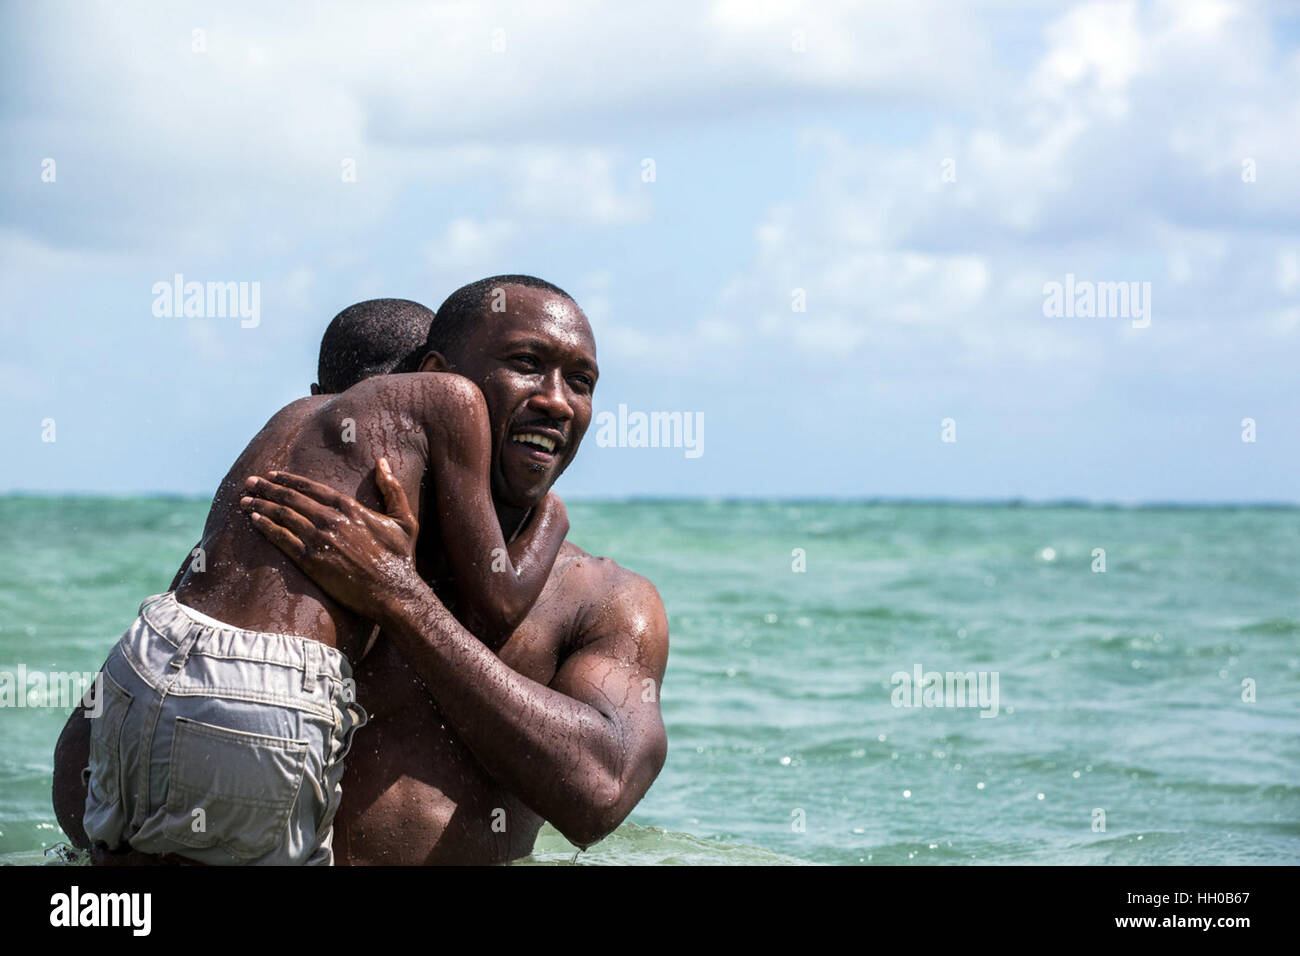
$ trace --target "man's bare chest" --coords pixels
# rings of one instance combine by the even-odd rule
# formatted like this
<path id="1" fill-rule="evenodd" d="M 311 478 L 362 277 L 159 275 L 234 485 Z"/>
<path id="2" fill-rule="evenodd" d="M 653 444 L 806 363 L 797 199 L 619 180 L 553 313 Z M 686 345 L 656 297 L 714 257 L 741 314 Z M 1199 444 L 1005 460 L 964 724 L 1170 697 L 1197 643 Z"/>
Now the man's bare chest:
<path id="1" fill-rule="evenodd" d="M 531 615 L 511 636 L 498 652 L 499 658 L 515 671 L 541 684 L 548 685 L 554 677 L 561 662 L 560 655 L 562 649 L 566 644 L 565 636 L 554 621 L 544 618 L 536 620 Z"/>

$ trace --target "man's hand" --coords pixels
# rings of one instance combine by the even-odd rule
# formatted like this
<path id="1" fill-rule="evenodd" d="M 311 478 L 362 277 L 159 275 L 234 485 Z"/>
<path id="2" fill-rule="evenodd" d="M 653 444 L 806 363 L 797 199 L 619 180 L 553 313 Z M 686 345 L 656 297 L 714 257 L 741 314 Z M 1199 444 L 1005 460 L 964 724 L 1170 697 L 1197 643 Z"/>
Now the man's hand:
<path id="1" fill-rule="evenodd" d="M 288 472 L 270 472 L 267 478 L 251 477 L 246 482 L 247 496 L 241 499 L 241 507 L 249 513 L 254 526 L 330 596 L 348 608 L 372 620 L 380 618 L 385 604 L 419 581 L 413 556 L 419 527 L 404 490 L 392 474 L 386 459 L 380 458 L 376 470 L 376 482 L 386 504 L 386 516 L 323 484 Z"/>

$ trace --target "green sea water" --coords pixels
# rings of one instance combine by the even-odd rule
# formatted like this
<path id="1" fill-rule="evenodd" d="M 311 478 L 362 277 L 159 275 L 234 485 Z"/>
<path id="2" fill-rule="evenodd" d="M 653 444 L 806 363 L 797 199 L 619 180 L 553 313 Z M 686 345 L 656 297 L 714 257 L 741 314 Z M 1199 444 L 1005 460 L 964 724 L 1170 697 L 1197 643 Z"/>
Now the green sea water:
<path id="1" fill-rule="evenodd" d="M 1300 510 L 779 502 L 570 503 L 571 540 L 651 578 L 669 613 L 672 651 L 661 700 L 669 737 L 668 762 L 647 797 L 615 835 L 580 855 L 547 827 L 529 861 L 538 863 L 1147 864 L 1300 863 Z M 163 589 L 201 530 L 208 502 L 171 499 L 63 499 L 0 497 L 0 673 L 94 671 L 146 596 Z M 0 863 L 43 862 L 43 850 L 63 840 L 50 804 L 52 750 L 67 713 L 59 707 L 0 707 Z M 998 707 L 934 706 L 933 696 L 905 694 L 896 673 L 984 674 Z"/>

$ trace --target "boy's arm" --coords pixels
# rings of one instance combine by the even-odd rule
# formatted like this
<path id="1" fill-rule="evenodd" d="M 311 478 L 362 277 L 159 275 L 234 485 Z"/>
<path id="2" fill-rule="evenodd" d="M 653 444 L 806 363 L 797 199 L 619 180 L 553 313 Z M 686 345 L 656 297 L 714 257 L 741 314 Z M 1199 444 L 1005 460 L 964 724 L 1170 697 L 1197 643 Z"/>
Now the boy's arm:
<path id="1" fill-rule="evenodd" d="M 558 495 L 551 491 L 529 515 L 525 524 L 505 547 L 518 580 L 530 579 L 536 573 L 544 583 L 548 576 L 569 529 L 566 509 Z M 468 630 L 477 635 L 490 647 L 495 648 L 506 640 L 527 614 L 535 600 L 535 596 L 523 610 L 520 618 L 511 625 L 510 621 L 492 619 L 480 613 L 478 604 L 470 603 L 458 607 L 457 614 Z M 493 564 L 493 574 L 500 575 L 501 558 L 497 557 Z M 457 582 L 462 594 L 467 594 L 458 577 Z"/>
<path id="2" fill-rule="evenodd" d="M 481 627 L 480 639 L 492 645 L 510 635 L 526 616 L 544 586 L 568 529 L 567 515 L 558 498 L 549 494 L 510 546 L 506 545 L 490 492 L 491 441 L 487 408 L 481 392 L 470 380 L 450 373 L 423 373 L 430 377 L 425 387 L 432 390 L 431 401 L 423 403 L 435 504 L 442 529 L 456 528 L 456 534 L 443 533 L 443 544 L 461 597 L 473 618 Z M 393 480 L 390 472 L 380 468 L 376 477 L 385 493 L 384 482 Z"/>

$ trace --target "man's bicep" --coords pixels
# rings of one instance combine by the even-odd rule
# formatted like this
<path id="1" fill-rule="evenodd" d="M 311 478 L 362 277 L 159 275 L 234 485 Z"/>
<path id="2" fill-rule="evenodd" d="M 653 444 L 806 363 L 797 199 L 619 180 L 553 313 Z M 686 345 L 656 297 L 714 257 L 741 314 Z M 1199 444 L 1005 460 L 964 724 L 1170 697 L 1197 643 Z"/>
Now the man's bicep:
<path id="1" fill-rule="evenodd" d="M 658 773 L 666 754 L 666 734 L 660 711 L 660 699 L 668 652 L 668 625 L 662 602 L 652 584 L 636 576 L 633 584 L 605 602 L 586 628 L 584 645 L 566 659 L 550 684 L 551 688 L 596 709 L 617 728 L 622 739 L 626 760 L 622 775 L 625 783 L 639 783 L 642 795 Z"/>

